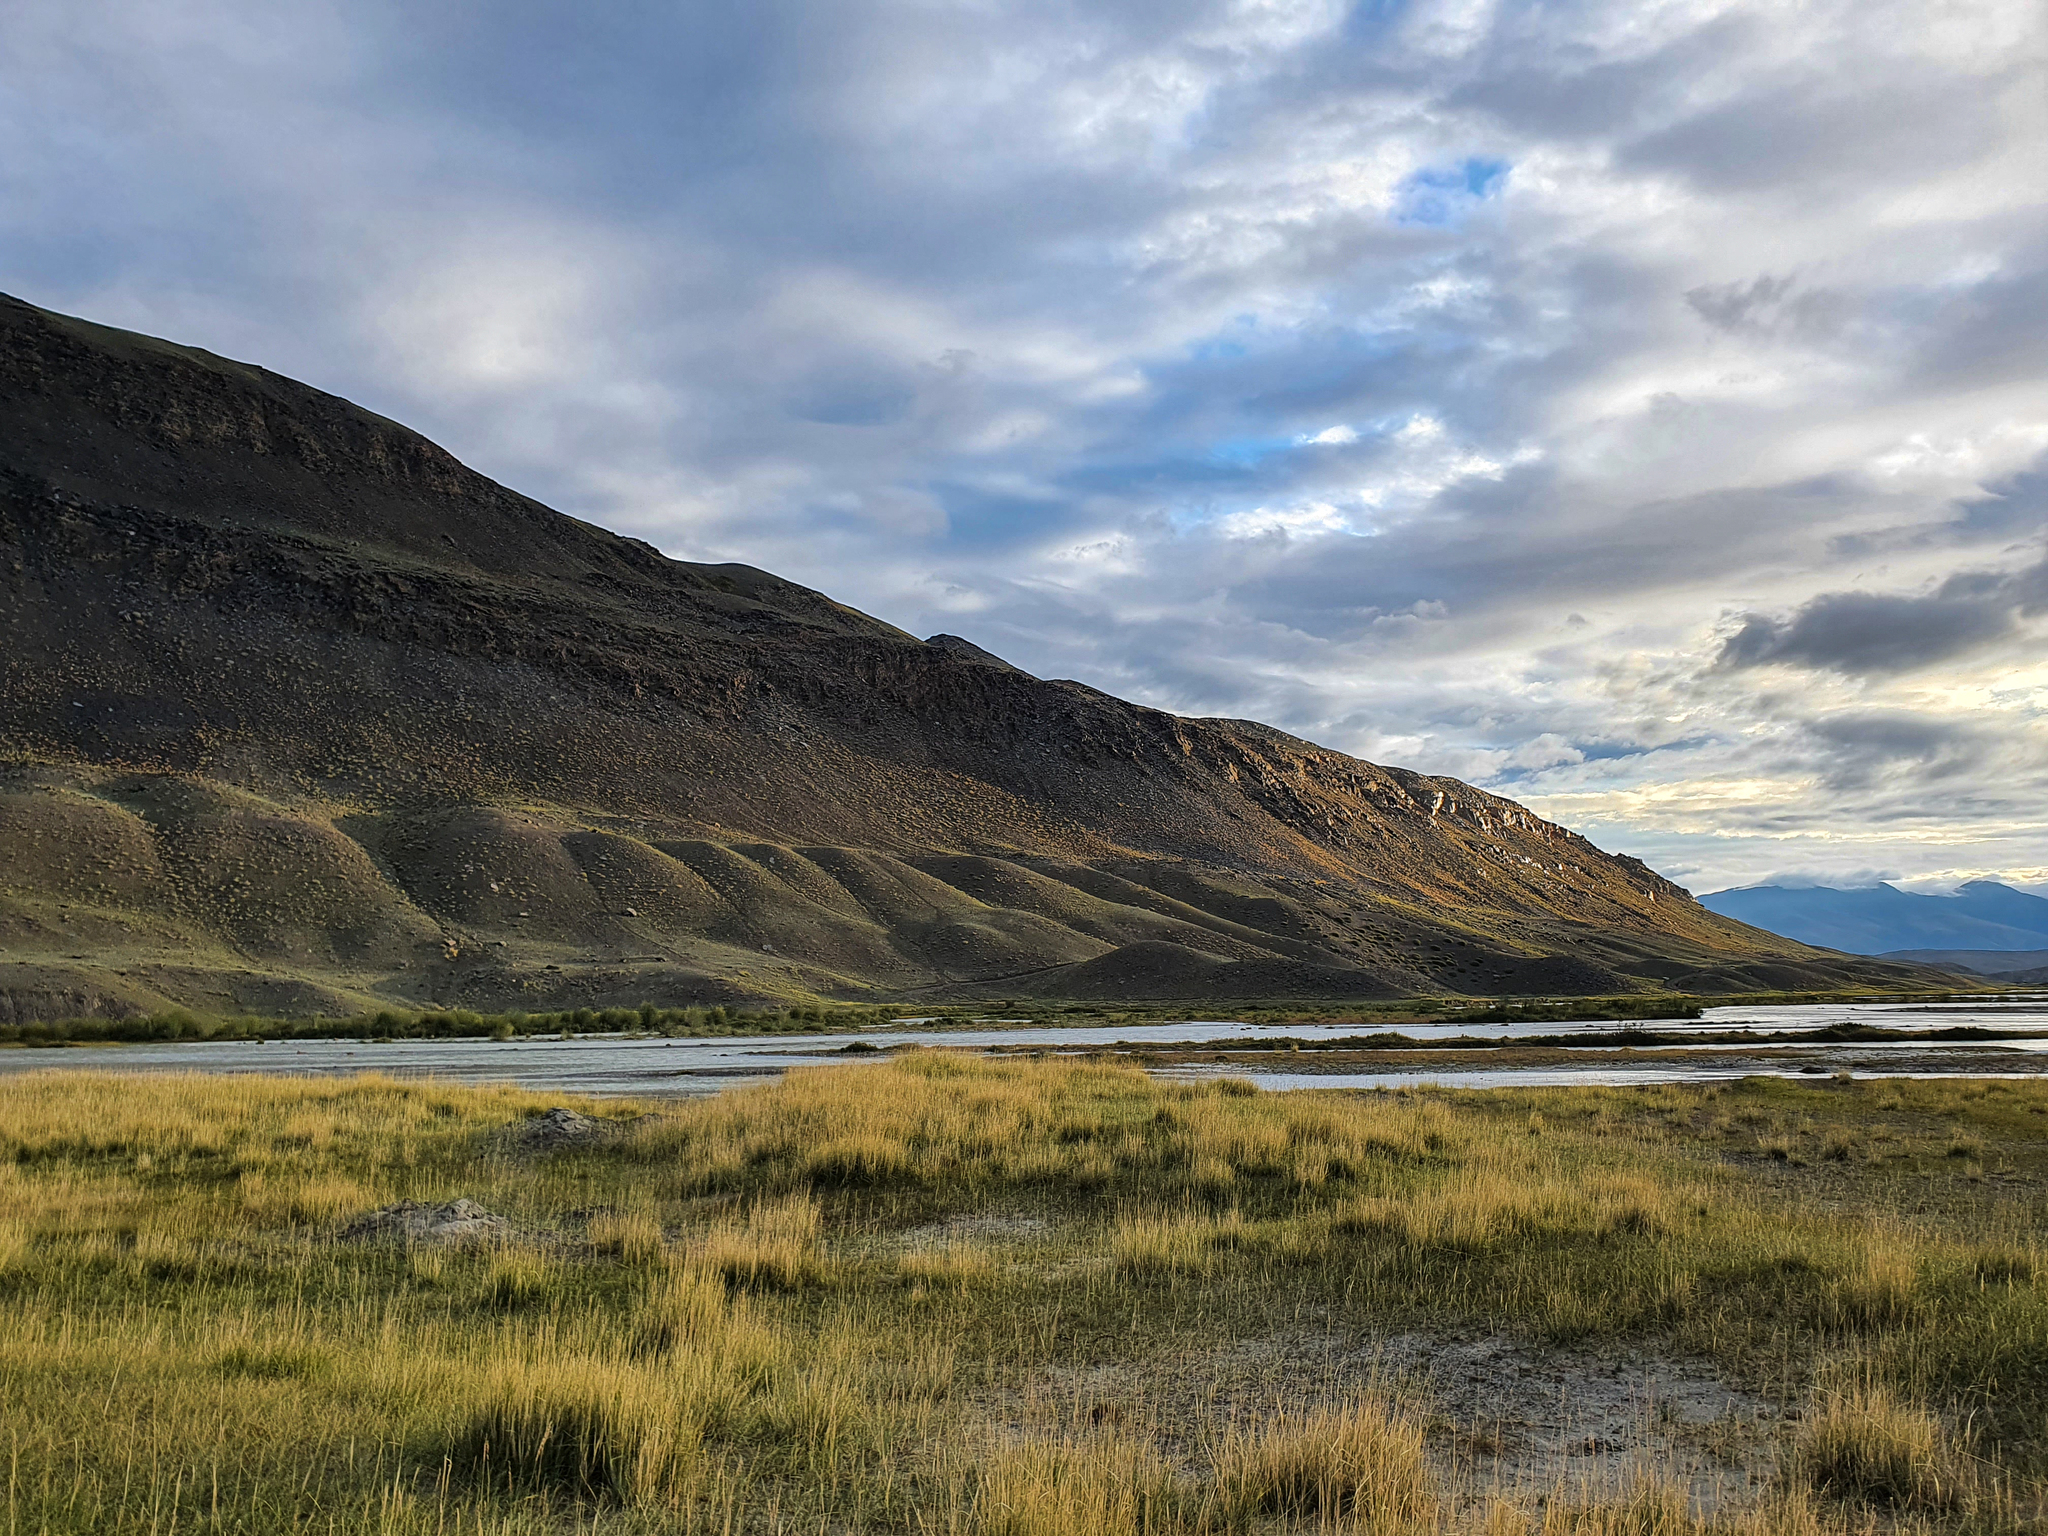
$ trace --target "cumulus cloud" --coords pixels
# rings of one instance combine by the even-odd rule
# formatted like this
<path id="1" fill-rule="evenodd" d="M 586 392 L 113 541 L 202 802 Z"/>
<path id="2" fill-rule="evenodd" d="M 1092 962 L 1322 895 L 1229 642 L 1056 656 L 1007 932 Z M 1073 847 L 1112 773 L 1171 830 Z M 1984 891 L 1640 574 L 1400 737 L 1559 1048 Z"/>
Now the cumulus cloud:
<path id="1" fill-rule="evenodd" d="M 491 475 L 679 555 L 764 564 L 919 632 L 954 631 L 1024 666 L 1190 713 L 1251 716 L 1361 754 L 1484 779 L 1704 887 L 1783 870 L 2048 871 L 2039 533 L 2048 515 L 2048 16 L 2031 0 L 1931 12 L 1910 0 L 1621 0 L 1531 8 L 1432 0 L 933 5 L 911 0 L 584 8 L 17 0 L 0 20 L 0 286 L 33 300 L 259 360 L 418 426 Z"/>

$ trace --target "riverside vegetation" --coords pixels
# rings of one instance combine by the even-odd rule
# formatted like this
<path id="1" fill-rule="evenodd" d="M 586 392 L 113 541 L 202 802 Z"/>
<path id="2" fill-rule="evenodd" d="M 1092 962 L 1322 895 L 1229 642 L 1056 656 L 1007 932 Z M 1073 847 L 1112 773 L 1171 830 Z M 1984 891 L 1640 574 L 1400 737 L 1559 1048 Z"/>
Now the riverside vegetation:
<path id="1" fill-rule="evenodd" d="M 529 1135 L 551 1098 L 387 1081 L 26 1073 L 0 1082 L 0 1434 L 7 1532 L 921 1531 L 959 1536 L 1090 1536 L 1307 1530 L 1585 1533 L 2017 1531 L 2034 1527 L 2048 1438 L 2048 1305 L 2035 1234 L 2048 1168 L 2048 1091 L 2030 1082 L 1769 1082 L 1630 1090 L 1268 1094 L 1236 1082 L 1166 1085 L 1119 1066 L 913 1053 L 678 1105 L 584 1104 L 597 1132 L 558 1146 Z M 1574 1475 L 1543 1427 L 1461 1412 L 1430 1360 L 1494 1349 L 1504 1377 L 1476 1390 L 1504 1404 L 1518 1360 L 1565 1373 L 1623 1357 L 1725 1384 L 1726 1413 L 1686 1426 L 1644 1403 L 1644 1444 L 1686 1445 L 1739 1480 L 1644 1456 Z M 462 1245 L 358 1238 L 352 1225 L 393 1202 L 464 1196 L 507 1218 L 502 1233 Z"/>
<path id="2" fill-rule="evenodd" d="M 697 1038 L 780 1033 L 833 1033 L 888 1029 L 902 1020 L 927 1028 L 976 1027 L 992 1020 L 1040 1026 L 1180 1023 L 1190 1016 L 1185 1005 L 1053 1003 L 1029 999 L 1001 999 L 968 1006 L 954 1004 L 813 1002 L 771 1008 L 642 1006 L 487 1013 L 464 1009 L 384 1010 L 337 1016 L 221 1015 L 189 1010 L 0 1022 L 0 1046 L 330 1039 L 524 1038 L 539 1035 L 634 1034 Z M 2002 988 L 1986 987 L 1968 992 L 1878 992 L 1757 993 L 1710 997 L 1658 994 L 1486 1000 L 1419 997 L 1388 1001 L 1231 1007 L 1223 1017 L 1258 1025 L 1347 1022 L 1380 1029 L 1406 1024 L 1522 1024 L 1542 1022 L 1696 1020 L 1705 1008 L 1739 1003 L 1757 1006 L 1811 1003 L 1908 1001 L 1926 1004 L 1997 995 Z"/>

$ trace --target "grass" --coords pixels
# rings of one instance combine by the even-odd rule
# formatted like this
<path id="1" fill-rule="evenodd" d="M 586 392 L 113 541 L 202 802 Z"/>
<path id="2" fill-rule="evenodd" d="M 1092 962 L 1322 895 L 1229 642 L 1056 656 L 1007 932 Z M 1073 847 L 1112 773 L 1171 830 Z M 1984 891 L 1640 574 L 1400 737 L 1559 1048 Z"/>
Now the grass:
<path id="1" fill-rule="evenodd" d="M 1971 1469 L 1952 1447 L 1937 1418 L 1900 1401 L 1890 1390 L 1877 1385 L 1828 1394 L 1802 1428 L 1794 1451 L 1796 1471 L 1803 1481 L 1819 1490 L 1905 1509 L 1946 1510 L 1968 1498 L 1972 1481 Z"/>
<path id="2" fill-rule="evenodd" d="M 1279 1515 L 1326 1524 L 1342 1523 L 1357 1531 L 1400 1533 L 1435 1522 L 1436 1499 L 1421 1426 L 1386 1403 L 1369 1399 L 1342 1405 L 1284 1411 L 1250 1428 L 1234 1428 L 1217 1459 L 1217 1495 L 1224 1517 L 1234 1525 L 1249 1525 L 1264 1515 Z"/>
<path id="3" fill-rule="evenodd" d="M 922 1020 L 922 1028 L 972 1027 L 993 1016 L 1046 1027 L 1179 1022 L 1189 1016 L 1187 1006 L 1051 1003 L 1041 999 L 985 1000 L 974 1005 L 817 1001 L 771 1006 L 621 1007 L 487 1013 L 463 1009 L 385 1009 L 338 1017 L 200 1013 L 185 1009 L 120 1017 L 90 1016 L 0 1023 L 0 1046 L 326 1039 L 488 1038 L 502 1040 L 593 1033 L 657 1034 L 687 1039 L 760 1033 L 826 1033 L 886 1029 L 902 1015 Z M 1232 1016 L 1254 1025 L 1354 1023 L 1361 1025 L 1470 1023 L 1486 1025 L 1612 1019 L 1621 1021 L 1696 1020 L 1706 1007 L 1741 1004 L 1884 1000 L 1879 993 L 1739 994 L 1713 996 L 1649 993 L 1605 997 L 1504 998 L 1473 1006 L 1473 998 L 1413 998 L 1234 1009 Z M 1337 1040 L 1288 1041 L 1284 1036 L 1249 1044 L 1246 1048 L 1338 1050 L 1401 1040 L 1386 1033 Z M 1826 1040 L 1893 1037 L 1901 1032 L 1845 1024 L 1808 1037 Z M 1578 1034 L 1575 1043 L 1653 1043 L 1666 1038 L 1631 1027 L 1609 1037 Z M 1995 1032 L 1978 1029 L 1929 1030 L 1916 1033 L 1927 1038 L 1989 1038 Z M 1981 994 L 1903 993 L 1923 1003 Z M 1496 1044 L 1492 1039 L 1456 1042 L 1467 1047 Z M 1692 1044 L 1713 1036 L 1674 1036 Z M 1735 1032 L 1730 1038 L 1755 1039 L 1754 1032 Z"/>
<path id="4" fill-rule="evenodd" d="M 917 1531 L 1014 1535 L 1308 1530 L 1530 1532 L 2015 1531 L 2035 1516 L 2048 1459 L 2048 1320 L 2035 1217 L 2048 1186 L 2048 1093 L 2031 1083 L 1823 1083 L 1468 1093 L 1284 1094 L 1156 1083 L 1127 1068 L 928 1053 L 822 1071 L 682 1105 L 582 1104 L 620 1123 L 602 1142 L 521 1158 L 505 1131 L 552 1102 L 513 1092 L 382 1081 L 27 1073 L 0 1080 L 0 1433 L 7 1536 L 39 1531 Z M 1446 1341 L 1503 1336 L 1563 1369 L 1625 1349 L 1713 1374 L 1768 1410 L 1741 1452 L 1762 1491 L 1714 1509 L 1677 1460 L 1640 1459 L 1620 1482 L 1520 1472 L 1477 1425 L 1447 1420 L 1429 1380 L 1351 1364 L 1385 1332 Z M 349 1220 L 380 1205 L 465 1195 L 508 1218 L 503 1238 L 455 1247 L 339 1241 Z"/>
<path id="5" fill-rule="evenodd" d="M 890 1010 L 861 1005 L 815 1004 L 781 1008 L 695 1007 L 664 1009 L 651 1006 L 485 1014 L 463 1009 L 385 1010 L 342 1017 L 201 1014 L 181 1009 L 164 1013 L 0 1023 L 0 1045 L 39 1046 L 138 1043 L 255 1042 L 279 1040 L 488 1038 L 503 1041 L 541 1036 L 627 1033 L 697 1039 L 735 1035 L 829 1033 L 884 1028 L 894 1020 Z"/>

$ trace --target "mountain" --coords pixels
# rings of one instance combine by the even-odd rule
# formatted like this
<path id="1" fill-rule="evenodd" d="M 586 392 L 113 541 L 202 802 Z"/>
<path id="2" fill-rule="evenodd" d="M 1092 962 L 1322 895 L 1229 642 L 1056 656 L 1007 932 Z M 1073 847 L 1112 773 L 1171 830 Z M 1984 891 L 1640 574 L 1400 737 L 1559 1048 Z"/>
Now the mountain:
<path id="1" fill-rule="evenodd" d="M 1422 993 L 1582 993 L 1657 986 L 1702 990 L 1913 984 L 1915 967 L 1825 955 L 1711 913 L 1636 860 L 1611 856 L 1520 806 L 1458 782 L 1365 763 L 1249 721 L 1187 719 L 1023 672 L 958 637 L 919 638 L 751 566 L 681 563 L 508 491 L 396 423 L 259 368 L 0 299 L 0 1017 L 187 1006 L 331 1012 L 393 1002 L 503 1008 L 810 997 L 1355 998 Z"/>
<path id="2" fill-rule="evenodd" d="M 1932 896 L 1902 891 L 1888 884 L 1849 889 L 1761 886 L 1728 890 L 1700 897 L 1701 904 L 1718 913 L 1807 943 L 1859 954 L 1899 957 L 1897 951 L 2026 951 L 2048 949 L 2048 900 L 1995 882 L 1977 881 L 1962 885 L 1953 896 Z M 1910 959 L 1944 963 L 1931 955 L 1914 954 Z M 2018 956 L 2013 968 L 2027 964 L 2026 956 Z"/>
<path id="3" fill-rule="evenodd" d="M 2031 973 L 2048 971 L 2048 949 L 2020 950 L 1925 950 L 1910 949 L 1881 954 L 1882 958 L 2005 979 L 2016 977 L 2030 983 L 2041 978 Z"/>

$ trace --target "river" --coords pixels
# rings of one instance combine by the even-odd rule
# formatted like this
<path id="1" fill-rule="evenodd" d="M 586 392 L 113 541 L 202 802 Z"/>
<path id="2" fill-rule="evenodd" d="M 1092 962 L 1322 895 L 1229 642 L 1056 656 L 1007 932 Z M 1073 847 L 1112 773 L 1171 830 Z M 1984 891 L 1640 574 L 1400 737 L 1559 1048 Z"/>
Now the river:
<path id="1" fill-rule="evenodd" d="M 218 1042 L 0 1050 L 0 1073 L 44 1068 L 330 1075 L 372 1072 L 466 1084 L 503 1083 L 542 1092 L 647 1096 L 703 1095 L 737 1084 L 769 1080 L 794 1067 L 843 1065 L 877 1059 L 876 1052 L 919 1046 L 976 1052 L 1031 1050 L 1056 1054 L 1121 1048 L 1163 1077 L 1188 1080 L 1225 1073 L 1275 1089 L 1391 1087 L 1424 1083 L 1472 1087 L 1647 1083 L 1848 1070 L 1859 1076 L 2032 1076 L 2048 1071 L 2048 993 L 1953 1001 L 1709 1007 L 1699 1020 L 1396 1026 L 1415 1043 L 1478 1037 L 1509 1047 L 1535 1036 L 1599 1035 L 1634 1027 L 1665 1035 L 1740 1030 L 1808 1035 L 1843 1023 L 1901 1030 L 1982 1028 L 2034 1036 L 1997 1042 L 1876 1041 L 1829 1045 L 1795 1041 L 1665 1047 L 1648 1052 L 1591 1044 L 1542 1053 L 1543 1061 L 1504 1062 L 1501 1051 L 1433 1052 L 1428 1066 L 1411 1069 L 1375 1051 L 1371 1070 L 1345 1070 L 1350 1053 L 1269 1051 L 1232 1056 L 1232 1049 L 1279 1036 L 1305 1045 L 1359 1036 L 1377 1026 L 1349 1024 L 1271 1026 L 1219 1020 L 1067 1028 L 989 1023 L 981 1028 L 920 1029 L 921 1021 L 872 1033 L 682 1039 L 615 1036 L 494 1040 Z"/>

